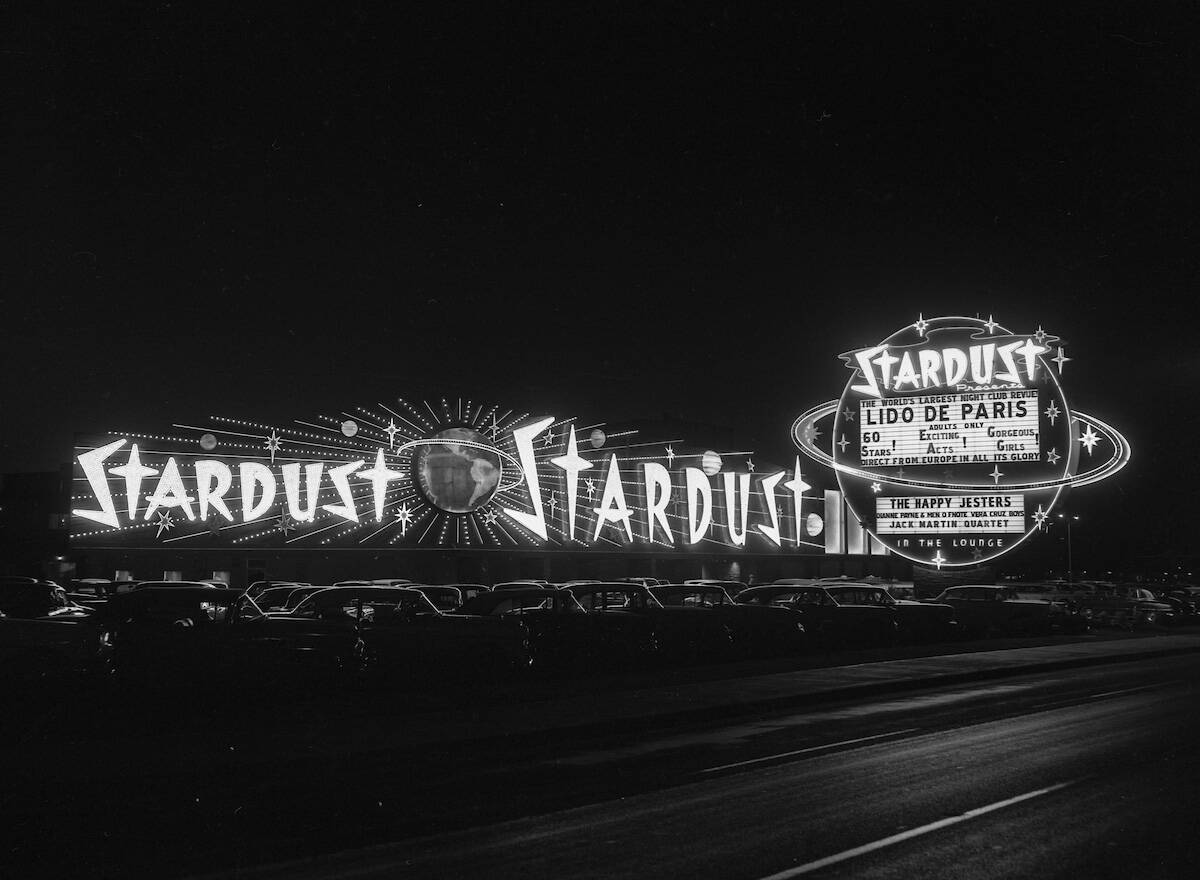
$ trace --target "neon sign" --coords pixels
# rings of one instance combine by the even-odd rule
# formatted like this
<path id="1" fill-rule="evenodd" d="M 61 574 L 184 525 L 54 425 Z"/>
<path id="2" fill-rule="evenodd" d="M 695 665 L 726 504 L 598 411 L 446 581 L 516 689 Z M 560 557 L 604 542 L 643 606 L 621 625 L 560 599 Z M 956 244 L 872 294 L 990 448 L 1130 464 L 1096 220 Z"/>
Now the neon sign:
<path id="1" fill-rule="evenodd" d="M 1064 488 L 1098 482 L 1124 467 L 1131 451 L 1120 433 L 1097 418 L 1071 410 L 1060 380 L 1067 358 L 1059 338 L 1039 329 L 1031 334 L 1012 333 L 993 320 L 961 317 L 920 318 L 874 346 L 841 356 L 852 373 L 839 400 L 812 408 L 797 419 L 791 432 L 800 451 L 833 469 L 851 510 L 875 540 L 912 561 L 941 567 L 977 564 L 1008 552 L 1045 525 Z M 833 419 L 828 450 L 818 446 L 819 424 Z"/>
<path id="2" fill-rule="evenodd" d="M 823 531 L 831 506 L 843 503 L 807 483 L 797 455 L 793 466 L 756 470 L 752 451 L 717 451 L 676 438 L 648 439 L 637 429 L 507 411 L 466 402 L 415 405 L 403 401 L 276 426 L 214 416 L 202 424 L 175 424 L 171 434 L 114 433 L 78 443 L 71 539 L 75 546 L 334 546 L 588 549 L 738 550 L 819 553 L 834 545 Z"/>

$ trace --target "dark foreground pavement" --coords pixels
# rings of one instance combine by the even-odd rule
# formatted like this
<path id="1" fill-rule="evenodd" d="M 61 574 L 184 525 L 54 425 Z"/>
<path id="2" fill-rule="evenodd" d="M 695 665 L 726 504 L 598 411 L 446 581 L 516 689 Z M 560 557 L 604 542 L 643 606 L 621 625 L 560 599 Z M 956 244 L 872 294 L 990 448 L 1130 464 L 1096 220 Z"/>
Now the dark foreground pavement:
<path id="1" fill-rule="evenodd" d="M 579 847 L 597 855 L 594 876 L 761 876 L 878 839 L 1061 782 L 1072 784 L 993 812 L 1013 816 L 1079 795 L 1162 805 L 1183 802 L 1152 787 L 1194 779 L 1194 681 L 1200 634 L 1175 634 L 1119 640 L 1097 640 L 710 679 L 691 674 L 637 689 L 571 681 L 439 699 L 381 692 L 329 698 L 195 700 L 187 693 L 141 701 L 138 695 L 80 699 L 5 717 L 4 787 L 0 815 L 9 839 L 0 872 L 14 876 L 169 876 L 287 861 L 273 876 L 542 876 L 583 874 Z M 353 852 L 339 861 L 306 861 L 377 842 L 438 834 L 401 850 Z M 921 840 L 958 840 L 961 822 Z M 648 814 L 627 811 L 633 799 L 644 799 Z M 664 845 L 685 860 L 663 862 Z M 772 781 L 796 773 L 782 789 Z M 1077 804 L 1061 816 L 1077 821 Z"/>

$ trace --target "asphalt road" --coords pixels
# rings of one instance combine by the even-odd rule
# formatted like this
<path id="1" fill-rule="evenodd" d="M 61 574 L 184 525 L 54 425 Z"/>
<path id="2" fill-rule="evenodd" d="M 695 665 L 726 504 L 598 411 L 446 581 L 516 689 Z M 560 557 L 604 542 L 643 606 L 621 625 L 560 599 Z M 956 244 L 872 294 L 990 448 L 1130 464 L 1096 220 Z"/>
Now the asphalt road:
<path id="1" fill-rule="evenodd" d="M 504 804 L 479 804 L 510 786 L 515 810 L 538 806 L 529 789 L 542 789 L 546 807 L 564 799 L 581 803 L 523 818 L 248 872 L 240 876 L 305 878 L 444 877 L 614 877 L 781 878 L 797 876 L 912 877 L 1193 877 L 1200 871 L 1200 689 L 1200 659 L 1183 657 L 1042 675 L 881 700 L 623 742 L 546 744 L 540 753 L 523 753 L 470 765 L 473 784 L 462 779 L 439 794 L 434 813 L 454 802 L 457 816 L 504 813 Z"/>
<path id="2" fill-rule="evenodd" d="M 173 704 L 89 704 L 96 717 L 81 718 L 78 704 L 63 712 L 7 712 L 0 722 L 9 746 L 0 798 L 0 826 L 6 830 L 0 875 L 7 877 L 243 876 L 248 877 L 675 877 L 765 878 L 774 876 L 967 877 L 1191 877 L 1200 865 L 1200 711 L 1200 655 L 1194 654 L 993 680 L 784 712 L 622 734 L 497 736 L 484 743 L 338 755 L 315 742 L 307 759 L 235 761 L 260 730 L 279 705 L 223 698 L 207 706 L 185 693 Z M 123 749 L 104 713 L 119 713 L 128 729 L 152 724 L 162 737 Z M 40 762 L 23 766 L 22 743 L 39 744 Z M 130 772 L 148 748 L 154 772 Z M 215 744 L 230 760 L 211 761 Z M 342 723 L 352 729 L 359 716 L 348 712 Z"/>

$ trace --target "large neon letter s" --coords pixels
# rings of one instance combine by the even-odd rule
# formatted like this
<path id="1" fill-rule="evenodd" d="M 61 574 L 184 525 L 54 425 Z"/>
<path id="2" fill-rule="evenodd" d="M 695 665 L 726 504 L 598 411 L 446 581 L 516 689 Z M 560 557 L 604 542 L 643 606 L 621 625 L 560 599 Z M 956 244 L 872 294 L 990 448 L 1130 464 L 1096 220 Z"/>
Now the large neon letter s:
<path id="1" fill-rule="evenodd" d="M 104 470 L 103 463 L 110 455 L 126 443 L 126 439 L 121 439 L 80 455 L 77 459 L 89 483 L 92 493 L 100 505 L 100 510 L 91 510 L 73 509 L 71 514 L 92 520 L 113 528 L 118 528 L 119 522 Z"/>
<path id="2" fill-rule="evenodd" d="M 552 415 L 524 427 L 513 431 L 513 437 L 518 453 L 519 460 L 529 491 L 533 513 L 504 508 L 504 513 L 516 522 L 543 540 L 547 540 L 547 530 L 543 509 L 536 461 L 533 446 L 533 438 L 542 432 L 555 421 Z"/>

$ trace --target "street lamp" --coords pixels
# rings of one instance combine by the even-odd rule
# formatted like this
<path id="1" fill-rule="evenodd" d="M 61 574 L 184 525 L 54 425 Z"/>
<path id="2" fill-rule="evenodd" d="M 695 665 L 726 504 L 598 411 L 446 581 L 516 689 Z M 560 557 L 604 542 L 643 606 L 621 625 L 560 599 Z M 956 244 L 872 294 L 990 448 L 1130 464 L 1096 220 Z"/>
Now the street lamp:
<path id="1" fill-rule="evenodd" d="M 1058 518 L 1065 521 L 1067 528 L 1068 569 L 1068 584 L 1073 583 L 1073 569 L 1072 546 L 1071 534 L 1073 521 L 1078 521 L 1080 517 L 1077 515 L 1070 515 L 1059 513 Z"/>

